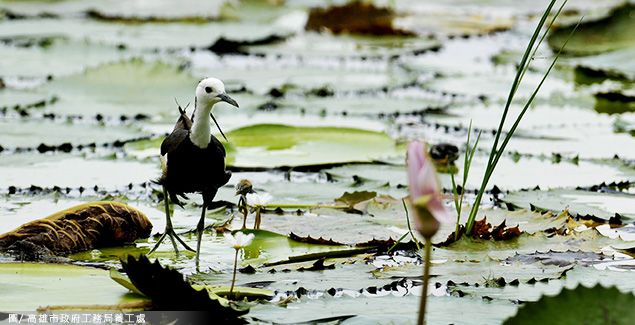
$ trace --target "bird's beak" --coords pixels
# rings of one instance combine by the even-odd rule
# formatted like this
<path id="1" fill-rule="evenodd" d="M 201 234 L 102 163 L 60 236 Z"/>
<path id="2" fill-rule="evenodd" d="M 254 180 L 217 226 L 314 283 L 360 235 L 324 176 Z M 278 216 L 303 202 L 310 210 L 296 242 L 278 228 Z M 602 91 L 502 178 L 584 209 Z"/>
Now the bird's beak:
<path id="1" fill-rule="evenodd" d="M 234 106 L 237 108 L 239 108 L 239 106 L 237 102 L 228 95 L 226 93 L 222 93 L 216 96 L 221 99 L 223 101 L 229 103 L 229 104 Z"/>

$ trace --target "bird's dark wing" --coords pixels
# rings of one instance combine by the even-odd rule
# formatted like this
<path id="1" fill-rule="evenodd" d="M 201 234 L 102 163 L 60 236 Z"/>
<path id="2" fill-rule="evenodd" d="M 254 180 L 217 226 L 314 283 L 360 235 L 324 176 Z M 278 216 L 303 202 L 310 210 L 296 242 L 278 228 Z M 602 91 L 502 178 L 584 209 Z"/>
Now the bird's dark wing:
<path id="1" fill-rule="evenodd" d="M 185 110 L 183 109 L 179 106 L 178 108 L 180 113 L 180 116 L 175 125 L 174 130 L 181 129 L 191 130 L 192 124 L 193 124 L 191 120 L 186 114 Z"/>
<path id="2" fill-rule="evenodd" d="M 214 146 L 222 153 L 223 157 L 226 157 L 226 153 L 225 149 L 223 145 L 217 138 L 212 135 L 210 140 L 210 144 Z"/>
<path id="3" fill-rule="evenodd" d="M 180 145 L 183 140 L 187 138 L 189 134 L 189 130 L 182 128 L 176 129 L 169 135 L 165 138 L 161 145 L 161 155 L 163 156 L 168 153 L 172 152 Z"/>

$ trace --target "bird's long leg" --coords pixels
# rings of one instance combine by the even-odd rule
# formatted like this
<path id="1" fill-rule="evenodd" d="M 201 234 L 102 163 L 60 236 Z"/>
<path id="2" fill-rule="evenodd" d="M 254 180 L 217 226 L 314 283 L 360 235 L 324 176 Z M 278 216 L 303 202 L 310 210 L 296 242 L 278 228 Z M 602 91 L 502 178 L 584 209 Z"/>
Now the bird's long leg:
<path id="1" fill-rule="evenodd" d="M 150 252 L 148 254 L 153 253 L 160 245 L 166 236 L 169 236 L 174 248 L 176 254 L 178 257 L 179 252 L 176 240 L 177 240 L 188 250 L 195 251 L 185 243 L 183 241 L 174 231 L 170 215 L 168 196 L 167 189 L 163 186 L 164 199 L 166 218 L 166 227 L 164 232 Z"/>
<path id="2" fill-rule="evenodd" d="M 241 229 L 246 229 L 246 223 L 248 214 L 247 211 L 246 207 L 243 211 L 243 216 L 244 216 L 243 220 L 243 224 Z"/>
<path id="3" fill-rule="evenodd" d="M 195 258 L 196 266 L 197 271 L 199 268 L 199 261 L 200 251 L 202 236 L 204 228 L 204 222 L 206 209 L 206 205 L 204 201 L 203 205 L 201 217 L 198 223 L 197 228 L 197 241 L 196 260 Z"/>
<path id="4" fill-rule="evenodd" d="M 241 214 L 242 212 L 244 217 L 243 220 L 243 225 L 241 229 L 246 229 L 246 224 L 248 213 L 248 209 L 246 205 L 246 201 L 245 196 L 241 194 L 238 205 L 238 209 Z"/>
<path id="5" fill-rule="evenodd" d="M 261 213 L 260 208 L 256 208 L 256 214 L 255 218 L 254 229 L 260 229 L 261 219 Z"/>

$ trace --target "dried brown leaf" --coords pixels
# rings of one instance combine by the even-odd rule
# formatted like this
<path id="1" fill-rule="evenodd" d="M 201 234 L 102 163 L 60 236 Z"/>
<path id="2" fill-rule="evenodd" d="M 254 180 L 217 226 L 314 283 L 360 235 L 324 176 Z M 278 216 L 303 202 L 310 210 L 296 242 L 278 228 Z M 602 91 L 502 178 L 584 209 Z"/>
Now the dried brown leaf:
<path id="1" fill-rule="evenodd" d="M 10 232 L 0 235 L 0 250 L 11 251 L 27 259 L 35 259 L 41 256 L 60 255 L 102 247 L 115 246 L 141 238 L 147 238 L 150 234 L 152 225 L 147 217 L 140 211 L 119 202 L 100 201 L 79 205 L 59 212 L 45 218 L 29 222 Z"/>

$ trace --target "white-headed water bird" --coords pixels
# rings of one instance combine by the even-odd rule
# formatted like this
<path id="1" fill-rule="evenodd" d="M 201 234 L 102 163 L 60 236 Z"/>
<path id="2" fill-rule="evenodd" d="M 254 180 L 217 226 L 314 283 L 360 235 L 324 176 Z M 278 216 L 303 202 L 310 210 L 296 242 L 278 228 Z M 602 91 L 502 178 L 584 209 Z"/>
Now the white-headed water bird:
<path id="1" fill-rule="evenodd" d="M 161 146 L 161 154 L 162 176 L 156 183 L 163 185 L 166 216 L 166 227 L 165 231 L 150 253 L 157 249 L 166 236 L 170 237 L 176 253 L 178 256 L 178 249 L 175 238 L 188 250 L 192 250 L 175 233 L 170 219 L 168 199 L 182 207 L 183 205 L 179 198 L 187 199 L 186 193 L 202 193 L 203 203 L 201 216 L 197 226 L 197 233 L 196 266 L 199 266 L 200 249 L 206 209 L 210 206 L 219 188 L 226 184 L 231 176 L 231 172 L 226 170 L 225 159 L 225 149 L 219 140 L 211 134 L 210 124 L 214 105 L 223 101 L 238 108 L 238 103 L 226 94 L 223 82 L 215 78 L 205 78 L 198 84 L 195 94 L 195 108 L 191 119 L 186 116 L 184 111 L 179 108 L 181 114 L 171 134 L 166 137 Z"/>

